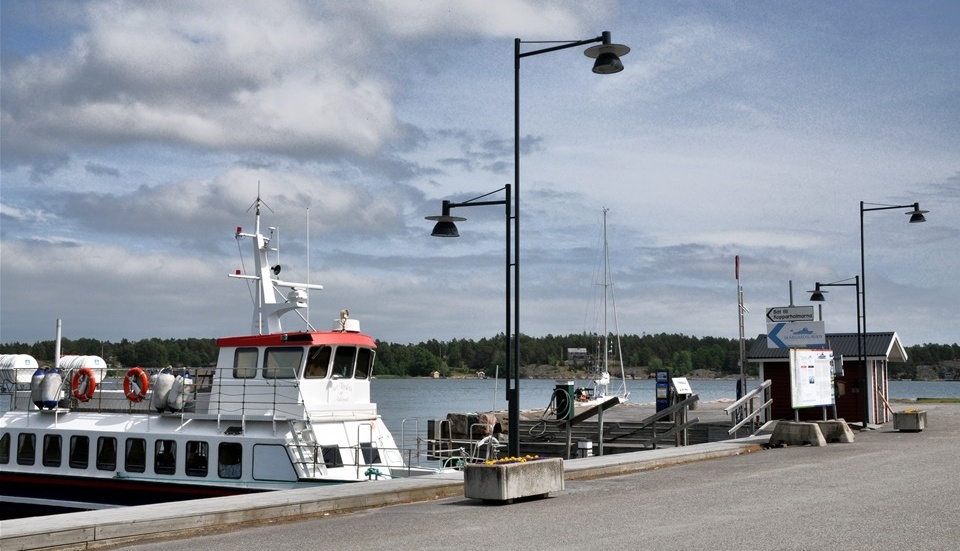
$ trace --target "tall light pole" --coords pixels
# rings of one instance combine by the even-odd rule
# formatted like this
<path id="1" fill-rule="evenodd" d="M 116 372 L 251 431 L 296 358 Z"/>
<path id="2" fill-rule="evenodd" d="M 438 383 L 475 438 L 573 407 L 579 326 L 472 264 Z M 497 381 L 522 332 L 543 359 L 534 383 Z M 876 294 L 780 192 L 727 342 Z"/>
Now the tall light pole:
<path id="1" fill-rule="evenodd" d="M 867 334 L 866 313 L 866 299 L 864 229 L 864 212 L 913 208 L 905 214 L 910 216 L 909 223 L 921 223 L 926 221 L 924 214 L 930 211 L 921 210 L 918 203 L 899 205 L 891 205 L 860 202 L 860 259 L 861 269 L 860 280 L 861 290 L 859 306 L 863 321 L 863 338 L 865 343 Z M 874 393 L 868 385 L 868 352 L 864 344 L 863 353 L 863 376 L 861 384 L 861 391 L 863 395 L 863 428 L 866 429 L 869 421 L 869 396 Z"/>
<path id="2" fill-rule="evenodd" d="M 585 55 L 596 60 L 592 69 L 595 74 L 610 74 L 622 71 L 623 67 L 620 57 L 627 54 L 631 50 L 626 46 L 612 43 L 610 32 L 604 30 L 600 36 L 589 39 L 573 41 L 524 41 L 519 38 L 515 38 L 514 73 L 514 149 L 515 165 L 513 191 L 514 253 L 513 278 L 513 333 L 505 335 L 508 343 L 512 340 L 513 351 L 511 355 L 512 364 L 507 364 L 508 374 L 506 385 L 506 397 L 508 404 L 508 416 L 509 432 L 508 451 L 511 456 L 519 456 L 519 384 L 520 352 L 519 340 L 520 332 L 520 126 L 520 62 L 523 58 L 595 43 L 601 43 L 584 51 Z M 553 44 L 555 45 L 533 50 L 522 51 L 521 44 Z"/>

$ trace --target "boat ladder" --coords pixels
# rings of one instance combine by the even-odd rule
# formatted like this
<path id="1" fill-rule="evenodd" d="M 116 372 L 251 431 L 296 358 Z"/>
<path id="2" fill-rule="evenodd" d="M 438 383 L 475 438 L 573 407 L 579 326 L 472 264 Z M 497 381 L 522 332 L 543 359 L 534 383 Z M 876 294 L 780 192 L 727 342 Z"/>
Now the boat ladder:
<path id="1" fill-rule="evenodd" d="M 294 457 L 294 463 L 300 477 L 303 478 L 315 478 L 318 474 L 317 453 L 318 447 L 312 425 L 309 420 L 299 420 L 290 422 L 294 441 L 290 447 Z"/>

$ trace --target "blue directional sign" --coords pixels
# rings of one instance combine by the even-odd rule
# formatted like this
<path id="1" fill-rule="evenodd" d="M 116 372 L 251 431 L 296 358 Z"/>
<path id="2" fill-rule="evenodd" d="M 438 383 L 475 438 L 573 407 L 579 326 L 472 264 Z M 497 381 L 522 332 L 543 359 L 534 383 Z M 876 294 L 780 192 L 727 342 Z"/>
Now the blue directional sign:
<path id="1" fill-rule="evenodd" d="M 813 348 L 826 346 L 824 323 L 820 321 L 812 322 L 784 322 L 767 324 L 767 338 L 768 348 Z"/>

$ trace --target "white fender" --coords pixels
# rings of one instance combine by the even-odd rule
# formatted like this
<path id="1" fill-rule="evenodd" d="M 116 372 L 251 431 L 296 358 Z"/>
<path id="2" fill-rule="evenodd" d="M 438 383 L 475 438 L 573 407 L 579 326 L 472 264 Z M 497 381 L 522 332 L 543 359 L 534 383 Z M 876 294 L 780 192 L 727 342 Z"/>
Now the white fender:
<path id="1" fill-rule="evenodd" d="M 175 381 L 175 377 L 167 371 L 162 371 L 156 377 L 156 382 L 153 387 L 151 402 L 151 406 L 159 412 L 163 412 L 168 406 L 169 395 Z"/>

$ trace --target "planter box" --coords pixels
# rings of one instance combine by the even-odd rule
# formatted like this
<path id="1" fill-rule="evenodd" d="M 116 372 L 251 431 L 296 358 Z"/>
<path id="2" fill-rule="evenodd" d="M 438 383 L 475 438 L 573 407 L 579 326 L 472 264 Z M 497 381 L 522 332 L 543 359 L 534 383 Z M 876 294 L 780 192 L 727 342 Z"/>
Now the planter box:
<path id="1" fill-rule="evenodd" d="M 551 492 L 564 490 L 563 460 L 558 458 L 532 460 L 528 462 L 491 465 L 479 464 L 468 464 L 464 469 L 464 495 L 468 498 L 495 501 L 511 502 L 515 499 L 533 496 L 545 496 Z"/>
<path id="2" fill-rule="evenodd" d="M 910 412 L 894 412 L 894 429 L 907 432 L 918 432 L 924 430 L 926 423 L 926 411 L 914 411 Z"/>

